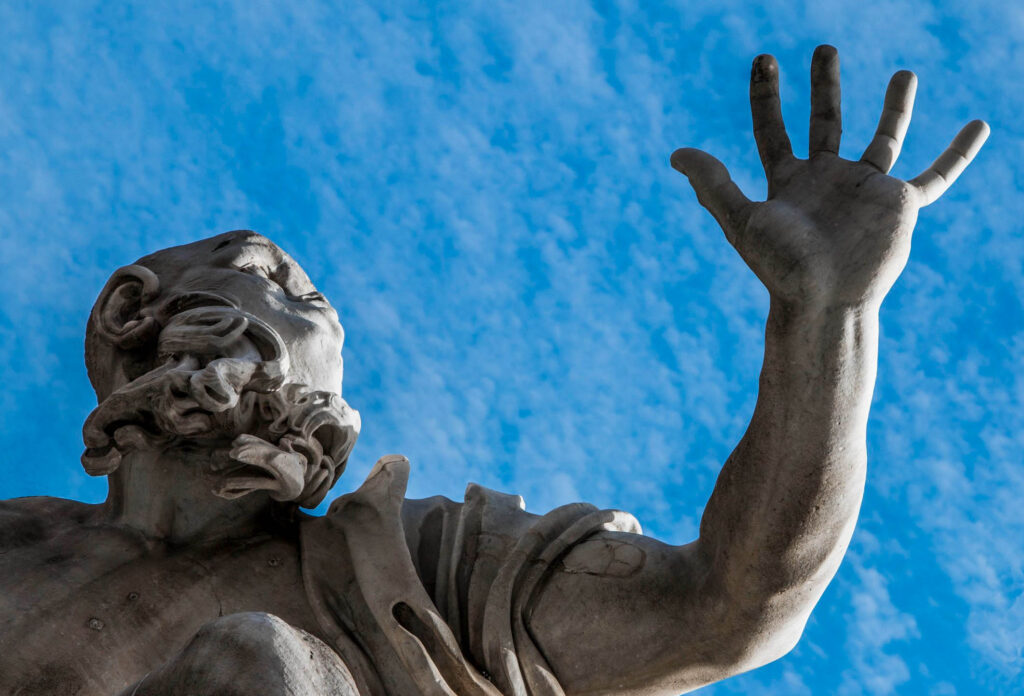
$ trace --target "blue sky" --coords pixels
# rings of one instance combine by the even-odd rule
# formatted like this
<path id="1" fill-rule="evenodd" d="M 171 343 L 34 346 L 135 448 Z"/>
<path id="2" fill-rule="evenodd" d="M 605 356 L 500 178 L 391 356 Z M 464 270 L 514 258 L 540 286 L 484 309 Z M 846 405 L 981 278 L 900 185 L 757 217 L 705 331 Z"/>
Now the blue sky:
<path id="1" fill-rule="evenodd" d="M 749 61 L 760 52 L 773 52 L 781 63 L 784 110 L 797 152 L 806 146 L 809 59 L 819 42 L 838 46 L 844 69 L 844 155 L 857 158 L 873 132 L 888 78 L 897 68 L 920 75 L 916 114 L 895 175 L 910 178 L 926 167 L 967 119 L 985 118 L 994 131 L 977 161 L 945 197 L 922 213 L 909 266 L 883 308 L 882 358 L 869 431 L 870 472 L 862 515 L 848 555 L 794 652 L 772 665 L 705 690 L 709 694 L 934 694 L 1023 693 L 1024 669 L 1024 361 L 1022 204 L 1024 8 L 1006 2 L 955 1 L 643 3 L 639 2 L 281 3 L 250 1 L 193 3 L 3 3 L 0 7 L 0 405 L 0 498 L 43 493 L 99 502 L 106 486 L 80 470 L 80 425 L 94 404 L 82 362 L 83 324 L 108 273 L 152 250 L 241 227 L 262 231 L 293 253 L 339 310 L 347 332 L 345 397 L 363 414 L 363 434 L 337 494 L 357 485 L 380 454 L 401 451 L 415 464 L 410 494 L 460 497 L 468 480 L 523 495 L 534 512 L 577 499 L 632 511 L 650 534 L 678 544 L 692 539 L 719 466 L 741 435 L 753 406 L 768 298 L 667 160 L 677 146 L 700 146 L 722 159 L 751 198 L 765 194 L 746 101 Z"/>

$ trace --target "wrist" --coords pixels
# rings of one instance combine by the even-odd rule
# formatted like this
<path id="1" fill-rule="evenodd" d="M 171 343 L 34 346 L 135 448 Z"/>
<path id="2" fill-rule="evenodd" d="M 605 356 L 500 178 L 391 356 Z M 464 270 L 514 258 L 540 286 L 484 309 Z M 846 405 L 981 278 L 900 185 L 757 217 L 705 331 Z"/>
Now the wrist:
<path id="1" fill-rule="evenodd" d="M 856 322 L 868 321 L 877 322 L 881 302 L 868 299 L 853 301 L 830 298 L 809 298 L 797 300 L 770 295 L 769 323 L 779 326 L 813 323 Z"/>

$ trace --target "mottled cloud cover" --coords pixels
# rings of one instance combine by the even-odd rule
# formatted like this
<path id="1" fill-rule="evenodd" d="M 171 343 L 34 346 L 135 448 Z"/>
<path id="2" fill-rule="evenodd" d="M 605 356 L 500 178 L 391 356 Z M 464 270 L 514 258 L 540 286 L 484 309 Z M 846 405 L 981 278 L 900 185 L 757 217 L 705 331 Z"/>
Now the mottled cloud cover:
<path id="1" fill-rule="evenodd" d="M 85 317 L 109 272 L 147 252 L 230 229 L 257 228 L 293 253 L 339 310 L 347 331 L 345 396 L 363 414 L 364 432 L 339 492 L 357 485 L 379 455 L 402 451 L 415 462 L 410 494 L 460 496 L 468 480 L 521 494 L 534 511 L 579 499 L 633 511 L 651 534 L 679 544 L 692 539 L 719 466 L 741 435 L 753 407 L 767 297 L 667 160 L 674 147 L 698 146 L 719 155 L 751 197 L 765 193 L 745 103 L 750 59 L 772 51 L 782 65 L 784 109 L 797 151 L 806 146 L 809 58 L 818 42 L 837 45 L 844 63 L 844 155 L 856 158 L 871 137 L 890 73 L 908 67 L 920 75 L 917 113 L 896 175 L 911 178 L 937 155 L 963 122 L 978 116 L 992 123 L 993 136 L 973 167 L 939 203 L 923 211 L 909 267 L 883 310 L 882 360 L 869 436 L 870 472 L 863 513 L 851 551 L 794 653 L 768 667 L 706 690 L 714 694 L 1013 694 L 1024 677 L 1024 361 L 1022 204 L 1024 9 L 1007 2 L 682 2 L 278 3 L 249 0 L 211 3 L 5 3 L 0 6 L 0 363 L 0 498 L 41 493 L 101 501 L 106 487 L 79 469 L 80 424 L 94 403 L 81 359 Z"/>

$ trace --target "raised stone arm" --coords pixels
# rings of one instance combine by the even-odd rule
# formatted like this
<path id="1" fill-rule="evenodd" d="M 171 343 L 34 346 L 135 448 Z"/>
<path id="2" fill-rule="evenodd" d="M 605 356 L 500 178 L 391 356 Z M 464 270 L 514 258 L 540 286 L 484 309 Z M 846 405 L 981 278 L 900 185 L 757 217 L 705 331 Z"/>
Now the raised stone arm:
<path id="1" fill-rule="evenodd" d="M 688 177 L 701 202 L 719 222 L 727 238 L 767 288 L 771 298 L 758 400 L 749 428 L 723 468 L 702 519 L 698 541 L 675 548 L 635 535 L 607 532 L 576 549 L 552 576 L 534 604 L 529 627 L 567 693 L 676 694 L 774 660 L 793 648 L 812 609 L 836 571 L 850 539 L 862 497 L 866 460 L 865 433 L 877 359 L 879 305 L 906 263 L 918 209 L 934 201 L 964 169 L 987 138 L 988 128 L 981 120 L 968 124 L 930 168 L 908 183 L 888 176 L 907 130 L 916 83 L 914 74 L 900 71 L 892 78 L 876 135 L 859 162 L 838 157 L 841 129 L 838 56 L 831 46 L 816 50 L 811 67 L 812 102 L 808 159 L 795 158 L 781 118 L 776 60 L 760 55 L 753 64 L 750 93 L 755 136 L 768 181 L 768 200 L 748 201 L 716 158 L 695 149 L 675 151 L 671 164 Z M 632 564 L 608 565 L 611 557 L 633 559 Z"/>

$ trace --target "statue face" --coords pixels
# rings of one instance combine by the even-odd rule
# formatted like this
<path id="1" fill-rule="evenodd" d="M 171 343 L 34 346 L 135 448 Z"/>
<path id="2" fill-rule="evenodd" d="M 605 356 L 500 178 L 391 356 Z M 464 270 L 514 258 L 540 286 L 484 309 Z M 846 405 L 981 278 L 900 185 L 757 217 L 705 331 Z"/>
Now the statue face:
<path id="1" fill-rule="evenodd" d="M 100 402 L 82 428 L 86 447 L 82 460 L 89 474 L 113 474 L 126 454 L 183 446 L 207 453 L 217 495 L 234 498 L 256 490 L 268 490 L 274 498 L 315 507 L 341 472 L 359 431 L 359 415 L 341 399 L 343 331 L 336 313 L 298 264 L 268 239 L 250 231 L 238 231 L 157 252 L 115 273 L 98 299 L 89 322 L 94 338 L 87 340 L 87 355 L 96 363 L 107 358 L 107 367 L 91 369 Z"/>
<path id="2" fill-rule="evenodd" d="M 342 349 L 344 334 L 336 312 L 295 261 L 267 238 L 253 232 L 230 232 L 209 239 L 157 253 L 142 260 L 143 265 L 153 266 L 161 280 L 161 297 L 172 304 L 175 297 L 208 297 L 210 305 L 219 298 L 224 303 L 261 320 L 280 338 L 288 353 L 286 382 L 306 385 L 313 390 L 340 393 L 343 374 Z"/>

